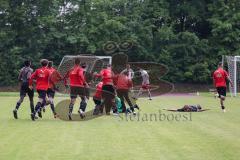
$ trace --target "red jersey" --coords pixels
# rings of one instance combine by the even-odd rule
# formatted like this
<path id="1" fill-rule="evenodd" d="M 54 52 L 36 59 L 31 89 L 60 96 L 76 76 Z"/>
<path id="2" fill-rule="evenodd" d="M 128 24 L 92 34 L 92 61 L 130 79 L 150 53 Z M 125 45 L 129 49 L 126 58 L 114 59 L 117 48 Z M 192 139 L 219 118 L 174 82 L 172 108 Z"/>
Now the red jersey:
<path id="1" fill-rule="evenodd" d="M 132 82 L 128 77 L 127 75 L 121 74 L 118 76 L 116 87 L 118 88 L 116 89 L 128 89 L 132 87 Z"/>
<path id="2" fill-rule="evenodd" d="M 70 85 L 71 86 L 84 87 L 85 84 L 84 71 L 80 66 L 76 65 L 67 73 L 67 75 L 65 77 L 65 81 L 67 77 L 68 79 L 69 77 Z"/>
<path id="3" fill-rule="evenodd" d="M 213 74 L 214 84 L 215 82 L 215 87 L 226 87 L 226 80 L 228 76 L 228 73 L 224 70 L 222 68 L 218 68 Z"/>
<path id="4" fill-rule="evenodd" d="M 49 88 L 54 89 L 55 84 L 62 79 L 61 75 L 59 73 L 55 68 L 51 67 L 52 68 L 48 68 L 50 76 L 49 74 L 50 77 L 49 82 Z"/>
<path id="5" fill-rule="evenodd" d="M 33 79 L 37 80 L 36 81 L 36 89 L 39 90 L 47 90 L 49 87 L 49 76 L 50 74 L 48 69 L 46 68 L 48 67 L 44 67 L 37 69 L 31 76 L 29 81 L 29 85 L 32 85 L 33 83 Z"/>
<path id="6" fill-rule="evenodd" d="M 54 72 L 56 71 L 56 69 L 52 67 L 50 69 L 48 66 L 47 70 L 48 68 L 50 75 Z"/>
<path id="7" fill-rule="evenodd" d="M 109 68 L 101 70 L 100 74 L 95 75 L 98 77 L 101 77 L 102 79 L 103 85 L 112 85 L 113 84 L 112 73 L 111 68 Z"/>
<path id="8" fill-rule="evenodd" d="M 96 87 L 96 93 L 95 91 L 94 97 L 98 99 L 101 99 L 102 95 L 102 90 L 103 82 L 99 82 Z"/>

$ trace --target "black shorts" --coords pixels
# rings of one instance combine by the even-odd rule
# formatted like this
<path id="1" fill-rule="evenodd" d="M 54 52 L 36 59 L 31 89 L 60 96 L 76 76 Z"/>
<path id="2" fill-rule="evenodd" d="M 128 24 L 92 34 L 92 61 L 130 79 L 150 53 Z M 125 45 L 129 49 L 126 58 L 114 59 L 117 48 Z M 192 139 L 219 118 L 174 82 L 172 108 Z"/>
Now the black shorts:
<path id="1" fill-rule="evenodd" d="M 226 97 L 226 87 L 217 87 L 217 91 L 219 95 L 219 98 L 222 96 Z"/>
<path id="2" fill-rule="evenodd" d="M 55 94 L 55 91 L 53 89 L 49 88 L 47 91 L 47 96 L 50 97 L 54 98 Z"/>
<path id="3" fill-rule="evenodd" d="M 113 86 L 114 85 L 103 85 L 102 88 L 102 95 L 103 99 L 107 98 L 111 99 L 115 98 L 115 90 Z"/>
<path id="4" fill-rule="evenodd" d="M 81 97 L 87 96 L 85 88 L 83 87 L 70 86 L 70 94 L 71 100 L 73 98 L 77 98 L 78 95 Z"/>
<path id="5" fill-rule="evenodd" d="M 42 99 L 45 100 L 46 99 L 47 91 L 45 90 L 37 90 L 39 96 L 37 97 Z"/>
<path id="6" fill-rule="evenodd" d="M 34 90 L 32 89 L 33 90 L 29 89 L 29 83 L 27 82 L 25 82 L 21 84 L 20 92 L 20 96 L 24 96 L 25 97 L 27 93 L 29 97 L 29 98 L 33 98 L 34 96 Z"/>
<path id="7" fill-rule="evenodd" d="M 93 102 L 94 100 L 95 105 L 101 105 L 101 100 L 97 99 L 98 98 L 93 97 Z"/>

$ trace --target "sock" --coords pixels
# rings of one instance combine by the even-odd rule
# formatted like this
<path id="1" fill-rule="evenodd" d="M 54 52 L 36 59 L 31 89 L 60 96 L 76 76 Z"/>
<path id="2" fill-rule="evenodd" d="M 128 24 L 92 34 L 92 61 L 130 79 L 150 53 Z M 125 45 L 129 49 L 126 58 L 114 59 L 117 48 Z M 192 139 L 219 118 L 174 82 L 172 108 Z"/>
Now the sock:
<path id="1" fill-rule="evenodd" d="M 82 110 L 84 113 L 87 105 L 87 103 L 85 101 L 81 101 L 79 110 Z"/>
<path id="2" fill-rule="evenodd" d="M 69 114 L 72 114 L 73 110 L 73 108 L 74 104 L 70 103 L 69 108 Z"/>
<path id="3" fill-rule="evenodd" d="M 56 114 L 55 110 L 54 105 L 52 102 L 50 105 L 52 111 L 54 115 Z"/>
<path id="4" fill-rule="evenodd" d="M 20 102 L 17 102 L 15 109 L 16 110 L 18 110 L 21 104 Z"/>
<path id="5" fill-rule="evenodd" d="M 222 110 L 226 108 L 223 106 L 221 106 Z"/>
<path id="6" fill-rule="evenodd" d="M 46 103 L 46 101 L 44 100 L 41 105 L 41 109 L 45 107 Z"/>
<path id="7" fill-rule="evenodd" d="M 35 108 L 35 113 L 40 111 L 42 104 L 41 102 L 38 102 Z"/>
<path id="8" fill-rule="evenodd" d="M 134 107 L 132 105 L 130 108 L 133 113 L 134 111 Z"/>
<path id="9" fill-rule="evenodd" d="M 34 113 L 34 102 L 32 101 L 30 101 L 30 105 L 31 113 Z"/>

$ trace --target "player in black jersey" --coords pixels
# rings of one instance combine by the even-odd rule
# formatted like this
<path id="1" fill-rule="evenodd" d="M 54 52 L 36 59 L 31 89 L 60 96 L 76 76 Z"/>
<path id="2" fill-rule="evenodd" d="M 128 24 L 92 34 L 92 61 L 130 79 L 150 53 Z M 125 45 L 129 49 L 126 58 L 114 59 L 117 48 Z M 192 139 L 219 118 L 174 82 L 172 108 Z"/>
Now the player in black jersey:
<path id="1" fill-rule="evenodd" d="M 27 60 L 24 63 L 24 67 L 21 69 L 19 74 L 18 79 L 19 80 L 21 84 L 20 91 L 20 98 L 17 103 L 15 109 L 13 110 L 13 114 L 15 119 L 18 119 L 18 115 L 17 112 L 26 95 L 27 93 L 30 101 L 31 114 L 32 113 L 34 113 L 34 103 L 33 99 L 34 95 L 34 90 L 29 89 L 29 77 L 30 79 L 32 72 L 33 74 L 33 69 L 31 67 L 31 61 Z"/>

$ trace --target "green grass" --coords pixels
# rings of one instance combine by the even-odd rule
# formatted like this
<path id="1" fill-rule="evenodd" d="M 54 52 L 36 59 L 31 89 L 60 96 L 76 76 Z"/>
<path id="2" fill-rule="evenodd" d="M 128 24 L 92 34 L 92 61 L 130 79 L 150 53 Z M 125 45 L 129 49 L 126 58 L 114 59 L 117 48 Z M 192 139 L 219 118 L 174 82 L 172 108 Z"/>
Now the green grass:
<path id="1" fill-rule="evenodd" d="M 103 116 L 89 121 L 77 122 L 69 122 L 53 119 L 49 108 L 42 119 L 35 122 L 30 121 L 28 99 L 24 102 L 19 112 L 19 119 L 15 121 L 12 117 L 12 110 L 18 98 L 10 93 L 5 94 L 1 93 L 0 100 L 1 104 L 0 121 L 0 160 L 13 160 L 17 159 L 22 160 L 38 160 L 59 159 L 66 160 L 77 159 L 102 160 L 115 159 L 113 160 L 134 159 L 139 160 L 143 159 L 148 160 L 152 159 L 171 160 L 209 160 L 237 160 L 240 156 L 240 126 L 239 128 L 240 119 L 239 98 L 228 98 L 226 102 L 227 112 L 222 114 L 217 100 L 207 94 L 202 94 L 205 96 L 191 97 L 164 97 L 155 98 L 152 102 L 142 98 L 138 102 L 141 107 L 141 115 L 157 113 L 164 108 L 172 108 L 186 104 L 199 104 L 212 110 L 200 113 L 193 113 L 191 116 L 191 121 L 157 121 L 137 121 L 137 118 L 133 121 L 127 120 L 122 116 L 122 118 L 110 117 Z M 171 112 L 163 111 L 161 113 L 170 116 Z M 57 97 L 56 102 L 65 98 L 63 97 Z M 94 105 L 90 100 L 89 109 Z M 77 104 L 74 108 L 76 112 Z"/>

